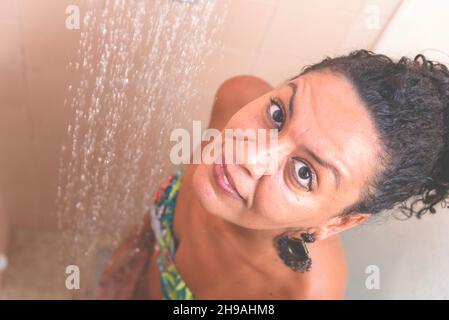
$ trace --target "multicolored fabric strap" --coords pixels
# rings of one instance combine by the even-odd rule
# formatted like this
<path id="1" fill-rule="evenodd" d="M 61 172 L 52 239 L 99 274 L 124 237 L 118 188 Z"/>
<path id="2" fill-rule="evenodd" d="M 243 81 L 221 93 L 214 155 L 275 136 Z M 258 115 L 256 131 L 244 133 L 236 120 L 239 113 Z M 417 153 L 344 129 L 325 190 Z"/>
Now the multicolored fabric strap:
<path id="1" fill-rule="evenodd" d="M 155 249 L 158 255 L 158 263 L 161 276 L 161 289 L 166 300 L 194 300 L 195 298 L 190 290 L 182 279 L 176 268 L 174 261 L 175 252 L 178 244 L 173 231 L 173 216 L 179 189 L 181 185 L 181 180 L 183 173 L 183 168 L 177 168 L 176 172 L 164 181 L 157 191 L 154 197 L 154 205 L 151 210 L 152 222 L 152 226 L 156 238 Z"/>

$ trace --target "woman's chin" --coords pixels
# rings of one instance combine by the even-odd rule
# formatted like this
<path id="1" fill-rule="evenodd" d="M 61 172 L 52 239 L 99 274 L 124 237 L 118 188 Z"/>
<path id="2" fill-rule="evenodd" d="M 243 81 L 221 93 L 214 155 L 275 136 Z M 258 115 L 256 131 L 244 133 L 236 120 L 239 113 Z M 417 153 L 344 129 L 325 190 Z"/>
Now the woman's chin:
<path id="1" fill-rule="evenodd" d="M 211 165 L 201 164 L 197 166 L 192 177 L 192 186 L 194 195 L 201 206 L 207 213 L 214 215 L 234 224 L 245 228 L 254 229 L 271 229 L 273 225 L 270 219 L 262 219 L 262 217 L 254 213 L 254 211 L 249 211 L 236 200 L 230 196 L 221 191 L 215 183 Z"/>
<path id="2" fill-rule="evenodd" d="M 231 205 L 231 198 L 227 199 L 225 194 L 219 194 L 214 184 L 211 165 L 201 164 L 197 166 L 197 167 L 192 177 L 192 185 L 193 191 L 200 205 L 209 213 L 235 223 L 239 213 Z"/>

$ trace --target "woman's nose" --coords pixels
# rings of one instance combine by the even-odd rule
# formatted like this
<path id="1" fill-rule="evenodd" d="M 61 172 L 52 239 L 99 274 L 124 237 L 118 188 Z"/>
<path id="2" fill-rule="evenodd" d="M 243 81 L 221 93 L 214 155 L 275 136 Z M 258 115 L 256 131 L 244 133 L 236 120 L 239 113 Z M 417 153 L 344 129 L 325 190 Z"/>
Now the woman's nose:
<path id="1" fill-rule="evenodd" d="M 243 139 L 238 137 L 232 142 L 236 145 L 234 146 L 235 154 L 235 164 L 239 165 L 248 172 L 248 173 L 254 180 L 258 180 L 264 175 L 276 174 L 278 167 L 280 158 L 282 153 L 282 149 L 277 140 L 277 134 L 270 133 L 272 134 L 259 134 L 255 137 L 253 136 Z"/>

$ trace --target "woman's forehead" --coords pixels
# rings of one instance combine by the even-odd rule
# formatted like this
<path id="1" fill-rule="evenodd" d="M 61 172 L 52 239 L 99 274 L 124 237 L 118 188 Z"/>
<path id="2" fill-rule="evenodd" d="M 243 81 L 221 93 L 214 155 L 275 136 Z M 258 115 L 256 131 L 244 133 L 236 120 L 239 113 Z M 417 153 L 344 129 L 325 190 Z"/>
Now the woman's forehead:
<path id="1" fill-rule="evenodd" d="M 368 109 L 361 100 L 351 83 L 343 76 L 329 72 L 313 72 L 302 76 L 293 81 L 282 86 L 282 94 L 289 100 L 293 98 L 292 104 L 293 114 L 292 123 L 300 122 L 294 127 L 304 131 L 305 128 L 312 129 L 316 127 L 320 128 L 323 133 L 328 132 L 323 138 L 327 137 L 331 138 L 340 133 L 343 138 L 353 136 L 365 137 L 369 141 L 371 136 L 377 136 L 374 122 Z M 307 119 L 307 123 L 301 121 Z M 292 87 L 296 87 L 295 91 Z"/>
<path id="2" fill-rule="evenodd" d="M 377 132 L 368 110 L 361 101 L 352 85 L 345 77 L 329 72 L 311 72 L 281 86 L 279 90 L 287 101 L 294 97 L 292 102 L 294 111 L 288 130 L 293 140 L 307 146 L 337 167 L 345 177 L 352 180 L 361 174 L 365 176 L 371 173 L 371 166 L 375 166 L 379 146 Z M 296 91 L 292 87 L 296 87 Z"/>
<path id="3" fill-rule="evenodd" d="M 324 69 L 324 70 L 309 72 L 290 81 L 287 81 L 278 86 L 276 89 L 282 91 L 288 91 L 289 85 L 294 84 L 298 89 L 298 91 L 311 91 L 315 98 L 326 98 L 338 101 L 342 100 L 346 101 L 348 98 L 352 98 L 350 102 L 361 104 L 362 103 L 352 83 L 343 75 L 339 73 Z"/>

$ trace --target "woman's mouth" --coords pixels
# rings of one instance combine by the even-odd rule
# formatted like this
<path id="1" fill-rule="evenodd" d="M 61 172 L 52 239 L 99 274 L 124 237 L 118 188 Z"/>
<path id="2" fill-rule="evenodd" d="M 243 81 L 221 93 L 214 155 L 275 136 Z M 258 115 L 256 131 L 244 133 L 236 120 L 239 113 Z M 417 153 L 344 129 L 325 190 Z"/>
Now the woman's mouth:
<path id="1" fill-rule="evenodd" d="M 223 192 L 232 197 L 241 201 L 245 201 L 243 197 L 239 193 L 236 188 L 234 182 L 232 178 L 227 170 L 227 167 L 224 160 L 224 155 L 220 164 L 213 163 L 213 173 L 215 181 L 218 186 Z"/>

